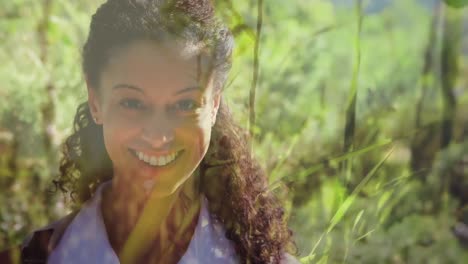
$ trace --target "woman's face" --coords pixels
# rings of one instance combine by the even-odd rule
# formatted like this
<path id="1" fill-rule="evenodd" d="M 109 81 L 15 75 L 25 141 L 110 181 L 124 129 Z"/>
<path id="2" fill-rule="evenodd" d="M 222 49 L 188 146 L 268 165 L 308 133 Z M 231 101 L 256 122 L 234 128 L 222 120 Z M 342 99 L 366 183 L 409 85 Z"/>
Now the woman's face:
<path id="1" fill-rule="evenodd" d="M 145 187 L 151 186 L 158 196 L 170 195 L 190 177 L 204 156 L 209 146 L 212 125 L 216 117 L 219 104 L 220 94 L 213 91 L 210 79 L 200 81 L 197 58 L 185 59 L 169 45 L 161 46 L 149 41 L 137 41 L 115 52 L 101 75 L 100 87 L 88 87 L 89 101 L 91 111 L 98 124 L 102 124 L 105 146 L 114 167 L 114 177 Z"/>

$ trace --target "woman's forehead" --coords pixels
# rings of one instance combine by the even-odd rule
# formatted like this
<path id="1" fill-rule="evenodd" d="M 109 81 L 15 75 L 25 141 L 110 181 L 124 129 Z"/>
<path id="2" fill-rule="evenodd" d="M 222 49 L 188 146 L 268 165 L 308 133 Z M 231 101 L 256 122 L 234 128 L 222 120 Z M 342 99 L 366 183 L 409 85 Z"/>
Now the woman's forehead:
<path id="1" fill-rule="evenodd" d="M 145 64 L 158 63 L 162 65 L 173 65 L 196 68 L 197 56 L 193 55 L 191 56 L 187 56 L 183 48 L 175 42 L 158 42 L 146 40 L 137 40 L 139 41 L 134 41 L 124 46 L 117 49 L 112 52 L 109 60 L 111 64 L 117 64 L 123 62 L 137 64 Z"/>
<path id="2" fill-rule="evenodd" d="M 168 45 L 160 45 L 150 41 L 139 41 L 130 44 L 127 46 L 115 51 L 111 57 L 107 66 L 104 70 L 102 78 L 103 82 L 106 86 L 112 86 L 118 83 L 131 83 L 129 84 L 145 87 L 159 87 L 163 86 L 167 89 L 182 89 L 187 87 L 200 86 L 204 87 L 207 83 L 208 79 L 207 68 L 201 56 L 195 56 L 187 57 L 180 53 L 180 49 L 176 47 L 172 47 Z"/>

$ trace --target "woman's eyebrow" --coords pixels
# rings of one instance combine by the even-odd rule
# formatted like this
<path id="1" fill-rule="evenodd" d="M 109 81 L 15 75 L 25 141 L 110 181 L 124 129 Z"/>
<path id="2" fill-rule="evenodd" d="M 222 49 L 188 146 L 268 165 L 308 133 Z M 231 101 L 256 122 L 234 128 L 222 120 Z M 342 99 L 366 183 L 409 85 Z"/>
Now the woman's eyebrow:
<path id="1" fill-rule="evenodd" d="M 144 90 L 136 86 L 128 84 L 118 84 L 113 86 L 113 89 L 130 89 L 138 91 L 144 94 Z M 192 86 L 180 90 L 174 93 L 174 95 L 176 95 L 194 90 L 201 90 L 201 87 L 199 86 Z"/>
<path id="2" fill-rule="evenodd" d="M 188 87 L 178 91 L 173 95 L 176 95 L 187 92 L 194 90 L 201 90 L 201 87 L 199 86 L 195 86 L 191 87 Z"/>
<path id="3" fill-rule="evenodd" d="M 139 92 L 144 94 L 144 93 L 143 89 L 140 88 L 136 86 L 128 84 L 118 84 L 113 86 L 113 89 L 130 89 L 134 90 L 139 91 Z"/>

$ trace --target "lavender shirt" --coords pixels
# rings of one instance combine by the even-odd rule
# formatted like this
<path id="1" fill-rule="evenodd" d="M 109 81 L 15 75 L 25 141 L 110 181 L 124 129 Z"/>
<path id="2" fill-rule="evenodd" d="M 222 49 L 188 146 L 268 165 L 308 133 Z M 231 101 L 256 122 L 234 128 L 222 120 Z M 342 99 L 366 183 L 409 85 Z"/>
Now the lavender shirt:
<path id="1" fill-rule="evenodd" d="M 114 264 L 120 263 L 118 258 L 114 251 L 110 245 L 100 209 L 102 188 L 105 183 L 100 186 L 91 200 L 86 203 L 70 224 L 64 233 L 58 245 L 51 253 L 48 259 L 48 264 L 57 264 L 61 263 L 74 264 L 91 263 Z M 229 240 L 225 237 L 225 230 L 221 223 L 211 217 L 208 210 L 206 197 L 202 196 L 201 207 L 196 228 L 187 250 L 178 263 L 181 264 L 216 263 L 239 263 L 239 259 L 235 252 L 233 242 Z M 283 263 L 300 263 L 288 254 L 284 254 Z"/>

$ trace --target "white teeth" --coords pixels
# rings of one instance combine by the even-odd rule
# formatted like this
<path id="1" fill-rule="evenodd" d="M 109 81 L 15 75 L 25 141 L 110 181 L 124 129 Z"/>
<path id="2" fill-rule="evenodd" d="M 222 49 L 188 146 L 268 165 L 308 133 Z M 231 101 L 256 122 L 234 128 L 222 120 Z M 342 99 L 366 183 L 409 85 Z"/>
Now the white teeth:
<path id="1" fill-rule="evenodd" d="M 157 158 L 155 157 L 151 157 L 150 162 L 149 160 L 150 165 L 154 166 L 157 165 Z"/>
<path id="2" fill-rule="evenodd" d="M 157 165 L 160 166 L 164 165 L 165 163 L 165 158 L 163 157 L 159 157 L 157 160 Z"/>
<path id="3" fill-rule="evenodd" d="M 177 154 L 178 153 L 174 153 L 164 156 L 160 156 L 158 157 L 154 156 L 150 156 L 145 154 L 141 152 L 136 152 L 137 155 L 139 159 L 151 165 L 152 166 L 164 166 L 171 162 L 176 158 Z"/>

